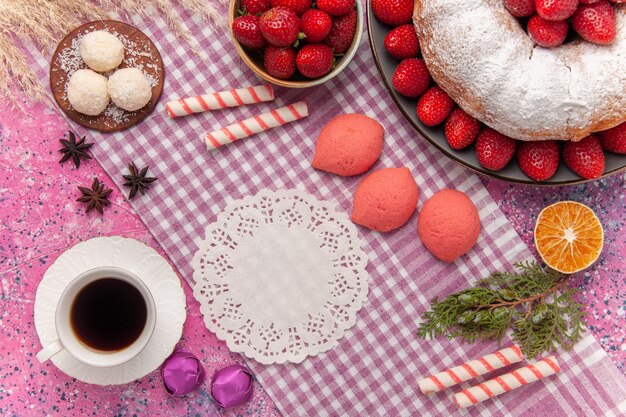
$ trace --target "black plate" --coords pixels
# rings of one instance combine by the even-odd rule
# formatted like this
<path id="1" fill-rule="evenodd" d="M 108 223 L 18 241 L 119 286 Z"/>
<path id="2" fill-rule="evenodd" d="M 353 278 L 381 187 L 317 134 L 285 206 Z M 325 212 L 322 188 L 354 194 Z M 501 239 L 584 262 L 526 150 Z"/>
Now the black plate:
<path id="1" fill-rule="evenodd" d="M 453 160 L 474 171 L 499 179 L 510 182 L 537 185 L 560 185 L 577 184 L 589 181 L 580 177 L 567 168 L 562 161 L 555 175 L 547 181 L 535 181 L 526 176 L 518 166 L 515 157 L 502 171 L 494 172 L 483 168 L 478 161 L 473 146 L 460 151 L 450 148 L 447 143 L 441 126 L 435 127 L 429 127 L 421 123 L 417 117 L 416 110 L 417 99 L 407 98 L 397 93 L 391 84 L 391 78 L 399 61 L 387 53 L 384 47 L 384 37 L 393 27 L 381 23 L 374 17 L 371 6 L 371 1 L 367 0 L 367 9 L 368 30 L 370 43 L 377 66 L 389 91 L 391 96 L 401 111 L 419 133 L 442 152 Z M 602 177 L 610 176 L 626 169 L 626 155 L 622 155 L 606 152 L 605 156 L 606 164 L 605 172 Z"/>

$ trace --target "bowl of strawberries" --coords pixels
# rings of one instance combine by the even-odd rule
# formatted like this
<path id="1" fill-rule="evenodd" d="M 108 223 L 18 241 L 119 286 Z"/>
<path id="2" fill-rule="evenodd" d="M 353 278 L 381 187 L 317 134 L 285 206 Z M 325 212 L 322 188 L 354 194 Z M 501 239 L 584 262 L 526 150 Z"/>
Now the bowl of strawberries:
<path id="1" fill-rule="evenodd" d="M 355 54 L 361 39 L 363 23 L 363 14 L 361 2 L 356 0 L 318 0 L 314 3 L 310 0 L 231 0 L 229 11 L 229 25 L 232 41 L 240 57 L 253 72 L 265 80 L 279 86 L 294 88 L 305 88 L 321 84 L 333 78 L 347 66 Z"/>

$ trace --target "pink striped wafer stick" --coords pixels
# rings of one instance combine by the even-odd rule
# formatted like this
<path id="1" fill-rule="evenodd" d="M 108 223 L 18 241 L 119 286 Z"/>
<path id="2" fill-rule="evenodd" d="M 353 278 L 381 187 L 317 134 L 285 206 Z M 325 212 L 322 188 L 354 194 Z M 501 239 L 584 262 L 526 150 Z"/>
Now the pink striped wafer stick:
<path id="1" fill-rule="evenodd" d="M 465 408 L 479 403 L 488 399 L 522 386 L 539 380 L 561 371 L 557 360 L 553 355 L 538 362 L 532 363 L 503 375 L 475 386 L 454 394 L 453 399 L 454 403 L 460 408 Z"/>
<path id="2" fill-rule="evenodd" d="M 306 103 L 301 101 L 271 111 L 242 121 L 223 128 L 217 131 L 212 132 L 205 134 L 205 142 L 209 150 L 215 149 L 235 141 L 269 129 L 295 121 L 308 116 L 308 108 Z"/>
<path id="3" fill-rule="evenodd" d="M 484 356 L 478 359 L 469 361 L 459 366 L 456 366 L 423 379 L 418 382 L 419 387 L 422 393 L 427 394 L 431 394 L 484 374 L 511 364 L 522 361 L 524 357 L 517 345 L 514 345 L 498 351 Z"/>
<path id="4" fill-rule="evenodd" d="M 186 98 L 168 102 L 166 105 L 167 113 L 173 118 L 190 114 L 238 106 L 275 100 L 274 93 L 270 84 L 257 86 L 240 88 L 227 91 L 216 92 L 204 95 Z"/>

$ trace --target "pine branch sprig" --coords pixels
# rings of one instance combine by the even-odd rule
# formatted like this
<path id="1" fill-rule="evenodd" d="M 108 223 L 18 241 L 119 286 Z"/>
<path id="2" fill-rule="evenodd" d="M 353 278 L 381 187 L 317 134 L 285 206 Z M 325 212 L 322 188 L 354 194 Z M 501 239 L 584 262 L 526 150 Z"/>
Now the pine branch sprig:
<path id="1" fill-rule="evenodd" d="M 535 357 L 544 352 L 553 351 L 558 347 L 568 350 L 581 339 L 584 329 L 582 305 L 574 300 L 575 289 L 567 286 L 568 276 L 549 269 L 545 269 L 535 262 L 515 263 L 516 272 L 498 272 L 478 281 L 477 286 L 454 293 L 442 300 L 433 300 L 431 308 L 422 315 L 422 322 L 417 333 L 419 337 L 432 338 L 444 335 L 450 338 L 459 337 L 467 341 L 484 340 L 501 340 L 510 328 L 512 332 L 512 339 L 527 357 Z"/>

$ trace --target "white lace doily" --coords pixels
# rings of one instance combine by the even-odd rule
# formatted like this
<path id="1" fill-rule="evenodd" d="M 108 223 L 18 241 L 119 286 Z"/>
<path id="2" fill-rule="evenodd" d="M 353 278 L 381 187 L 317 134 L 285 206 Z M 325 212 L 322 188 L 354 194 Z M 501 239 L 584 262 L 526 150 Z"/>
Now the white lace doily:
<path id="1" fill-rule="evenodd" d="M 195 286 L 193 295 L 199 301 L 206 325 L 234 351 L 265 364 L 291 362 L 301 362 L 307 355 L 315 355 L 333 348 L 348 328 L 354 325 L 357 313 L 367 298 L 368 287 L 367 260 L 356 228 L 347 215 L 336 211 L 332 204 L 317 200 L 303 191 L 296 190 L 272 192 L 265 190 L 254 196 L 235 201 L 219 214 L 217 221 L 207 227 L 205 240 L 201 242 L 193 260 Z"/>

